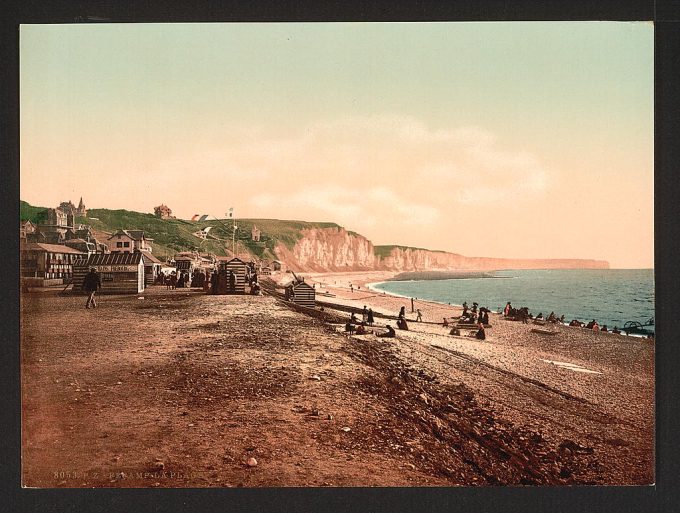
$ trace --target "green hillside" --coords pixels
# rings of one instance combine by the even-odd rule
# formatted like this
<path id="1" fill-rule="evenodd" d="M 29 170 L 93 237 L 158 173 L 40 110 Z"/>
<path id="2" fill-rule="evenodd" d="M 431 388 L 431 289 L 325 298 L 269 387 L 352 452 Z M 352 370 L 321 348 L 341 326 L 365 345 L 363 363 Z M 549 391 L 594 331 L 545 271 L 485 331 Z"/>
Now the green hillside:
<path id="1" fill-rule="evenodd" d="M 152 245 L 157 256 L 164 258 L 180 251 L 190 251 L 211 252 L 224 257 L 232 247 L 233 222 L 229 220 L 208 220 L 200 222 L 194 222 L 178 219 L 163 220 L 150 213 L 141 213 L 127 210 L 89 209 L 87 217 L 76 217 L 76 222 L 89 225 L 94 229 L 100 231 L 113 232 L 119 229 L 133 229 L 144 230 L 146 236 L 153 239 Z M 261 259 L 275 259 L 274 248 L 279 241 L 291 249 L 301 237 L 301 230 L 307 228 L 341 228 L 336 223 L 295 221 L 267 219 L 238 219 L 235 238 L 241 251 L 245 248 L 252 254 Z M 47 207 L 36 207 L 22 201 L 20 211 L 21 220 L 30 220 L 35 223 L 40 222 Z M 193 233 L 208 226 L 212 227 L 206 240 L 195 237 Z M 261 242 L 251 241 L 251 230 L 254 224 L 261 230 Z"/>
<path id="2" fill-rule="evenodd" d="M 46 209 L 45 207 L 38 207 L 32 206 L 28 203 L 24 201 L 20 201 L 20 217 L 21 221 L 30 220 L 34 224 L 36 224 L 44 219 L 45 215 Z"/>

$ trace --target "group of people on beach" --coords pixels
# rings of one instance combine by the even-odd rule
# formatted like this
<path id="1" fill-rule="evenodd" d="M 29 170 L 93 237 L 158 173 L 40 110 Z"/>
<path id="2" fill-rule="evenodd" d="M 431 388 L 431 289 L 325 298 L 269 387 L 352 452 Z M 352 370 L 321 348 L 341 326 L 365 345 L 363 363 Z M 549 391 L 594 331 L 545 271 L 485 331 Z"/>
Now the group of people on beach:
<path id="1" fill-rule="evenodd" d="M 558 317 L 553 310 L 545 319 L 542 312 L 534 317 L 529 311 L 528 307 L 523 307 L 519 309 L 512 307 L 511 302 L 508 301 L 503 312 L 504 317 L 513 320 L 520 320 L 524 323 L 528 323 L 529 319 L 535 322 L 545 322 L 559 324 L 565 324 L 565 318 L 564 314 Z M 598 322 L 594 319 L 587 323 L 573 318 L 567 325 L 571 327 L 579 327 L 591 330 L 595 332 L 609 332 L 615 334 L 621 333 L 617 326 L 610 330 L 607 325 L 600 326 Z"/>
<path id="2" fill-rule="evenodd" d="M 345 326 L 345 330 L 350 333 L 353 333 L 359 335 L 372 334 L 375 332 L 367 328 L 368 326 L 373 327 L 374 325 L 374 314 L 372 309 L 364 305 L 361 314 L 361 321 L 358 320 L 356 314 L 352 312 L 348 321 Z M 386 326 L 386 331 L 382 332 L 377 332 L 376 337 L 396 338 L 396 331 L 389 325 Z"/>

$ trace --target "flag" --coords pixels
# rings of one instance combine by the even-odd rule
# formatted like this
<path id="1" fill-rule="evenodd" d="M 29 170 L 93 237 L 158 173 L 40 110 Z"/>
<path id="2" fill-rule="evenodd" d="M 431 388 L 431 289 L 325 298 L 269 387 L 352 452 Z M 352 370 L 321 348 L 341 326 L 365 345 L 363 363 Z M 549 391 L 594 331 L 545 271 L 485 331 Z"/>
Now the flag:
<path id="1" fill-rule="evenodd" d="M 194 215 L 191 219 L 191 221 L 196 221 L 199 216 L 198 214 L 194 214 Z"/>

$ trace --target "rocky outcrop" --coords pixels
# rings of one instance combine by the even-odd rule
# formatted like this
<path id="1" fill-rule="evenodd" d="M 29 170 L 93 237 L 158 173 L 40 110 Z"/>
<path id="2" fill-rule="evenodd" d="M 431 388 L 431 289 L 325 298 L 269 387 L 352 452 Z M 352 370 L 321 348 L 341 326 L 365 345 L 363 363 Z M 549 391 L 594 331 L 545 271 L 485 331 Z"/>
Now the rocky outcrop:
<path id="1" fill-rule="evenodd" d="M 327 271 L 345 271 L 372 270 L 376 268 L 376 258 L 373 245 L 369 240 L 360 235 L 348 232 L 342 228 L 314 228 L 301 230 L 302 235 L 291 251 L 280 243 L 276 248 L 277 256 L 293 270 L 322 272 Z"/>
<path id="2" fill-rule="evenodd" d="M 450 270 L 546 269 L 609 269 L 609 262 L 598 260 L 568 259 L 511 259 L 480 257 L 467 257 L 459 254 L 422 249 L 398 247 L 392 248 L 387 256 L 382 257 L 375 255 L 375 249 L 371 241 L 360 235 L 347 231 L 342 228 L 313 228 L 301 230 L 301 237 L 291 250 L 281 243 L 276 248 L 276 253 L 279 259 L 293 270 L 313 272 L 377 270 L 403 271 Z"/>

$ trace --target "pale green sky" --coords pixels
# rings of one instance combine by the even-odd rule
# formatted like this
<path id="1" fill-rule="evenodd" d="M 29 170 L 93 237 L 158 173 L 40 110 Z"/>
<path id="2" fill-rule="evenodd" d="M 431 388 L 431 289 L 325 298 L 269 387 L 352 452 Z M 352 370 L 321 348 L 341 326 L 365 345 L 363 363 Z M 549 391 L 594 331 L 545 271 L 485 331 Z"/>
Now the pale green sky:
<path id="1" fill-rule="evenodd" d="M 649 23 L 583 22 L 442 23 L 63 25 L 21 26 L 21 198 L 30 202 L 50 206 L 83 196 L 88 206 L 150 211 L 163 201 L 184 218 L 200 212 L 220 215 L 233 205 L 242 216 L 332 220 L 369 237 L 375 243 L 397 243 L 449 250 L 468 255 L 523 257 L 576 257 L 608 259 L 616 267 L 653 267 L 653 26 Z M 536 228 L 531 234 L 511 227 L 491 239 L 460 232 L 461 223 L 483 222 L 494 232 L 505 217 Z M 574 244 L 573 235 L 595 238 L 590 244 Z M 632 231 L 639 235 L 635 244 L 621 241 Z M 394 224 L 395 215 L 404 217 L 404 223 Z"/>

